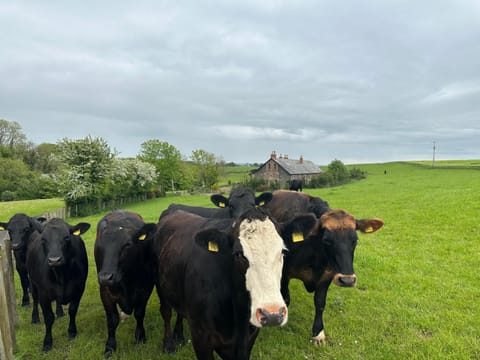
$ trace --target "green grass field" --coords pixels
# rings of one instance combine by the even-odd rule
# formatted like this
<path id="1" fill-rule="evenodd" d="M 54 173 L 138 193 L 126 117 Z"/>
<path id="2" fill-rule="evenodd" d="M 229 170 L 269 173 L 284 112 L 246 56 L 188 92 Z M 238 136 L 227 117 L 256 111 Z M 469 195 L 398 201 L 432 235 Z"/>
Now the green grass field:
<path id="1" fill-rule="evenodd" d="M 456 359 L 480 359 L 480 241 L 480 225 L 478 219 L 480 211 L 480 171 L 467 168 L 434 168 L 407 163 L 354 165 L 368 172 L 367 179 L 340 187 L 305 191 L 327 200 L 332 208 L 345 208 L 357 217 L 379 217 L 385 221 L 385 227 L 374 234 L 360 236 L 354 263 L 358 281 L 356 288 L 346 289 L 330 286 L 324 318 L 328 346 L 314 347 L 309 341 L 313 315 L 313 299 L 298 281 L 291 281 L 291 301 L 288 324 L 281 328 L 269 328 L 261 331 L 252 353 L 252 359 Z M 86 292 L 81 302 L 77 323 L 79 334 L 76 339 L 69 341 L 66 336 L 67 318 L 58 319 L 53 326 L 54 348 L 47 356 L 41 353 L 45 325 L 30 325 L 30 308 L 19 308 L 20 323 L 17 329 L 16 359 L 101 359 L 106 338 L 106 321 L 99 295 L 93 256 L 93 248 L 96 225 L 102 214 L 85 218 L 68 219 L 71 224 L 87 220 L 93 226 L 84 236 L 89 254 L 90 266 Z M 112 359 L 194 359 L 192 347 L 189 342 L 173 355 L 162 354 L 163 323 L 160 316 L 158 299 L 154 291 L 149 302 L 146 320 L 147 344 L 135 345 L 133 335 L 135 324 L 133 317 L 121 324 L 117 330 L 118 350 Z M 162 210 L 172 202 L 210 206 L 208 195 L 161 198 L 127 206 L 130 210 L 138 212 L 149 222 L 156 222 Z M 18 278 L 15 274 L 17 299 L 21 299 Z M 7 217 L 3 205 L 8 203 L 0 203 L 1 218 Z M 14 212 L 29 211 L 18 205 Z"/>

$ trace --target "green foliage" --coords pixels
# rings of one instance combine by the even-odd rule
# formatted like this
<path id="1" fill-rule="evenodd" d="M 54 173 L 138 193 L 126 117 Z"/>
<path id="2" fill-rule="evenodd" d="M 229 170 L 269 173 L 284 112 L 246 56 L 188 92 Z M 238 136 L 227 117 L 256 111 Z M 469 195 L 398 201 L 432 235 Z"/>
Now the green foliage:
<path id="1" fill-rule="evenodd" d="M 219 165 L 217 160 L 214 154 L 201 149 L 192 151 L 191 157 L 196 168 L 197 174 L 197 185 L 203 188 L 211 189 L 214 184 L 218 182 L 219 176 Z"/>
<path id="2" fill-rule="evenodd" d="M 335 184 L 341 184 L 346 182 L 350 180 L 350 175 L 348 170 L 341 160 L 335 159 L 328 166 L 328 172 L 331 176 L 332 177 Z"/>
<path id="3" fill-rule="evenodd" d="M 163 141 L 152 139 L 141 144 L 141 151 L 138 158 L 155 166 L 158 173 L 159 183 L 163 192 L 175 189 L 175 184 L 179 184 L 183 176 L 181 164 L 182 157 L 180 151 L 174 146 L 165 141 Z"/>
<path id="4" fill-rule="evenodd" d="M 29 170 L 27 165 L 20 160 L 9 158 L 0 158 L 0 168 L 5 169 L 0 172 L 0 198 L 5 201 L 40 198 L 45 193 L 46 189 L 41 188 L 43 183 L 40 175 Z"/>
<path id="5" fill-rule="evenodd" d="M 353 168 L 349 170 L 340 160 L 334 159 L 328 166 L 326 171 L 319 175 L 311 179 L 306 185 L 306 187 L 311 188 L 320 188 L 327 187 L 336 186 L 347 183 L 353 180 L 359 180 L 363 179 L 367 177 L 367 173 L 359 168 Z"/>

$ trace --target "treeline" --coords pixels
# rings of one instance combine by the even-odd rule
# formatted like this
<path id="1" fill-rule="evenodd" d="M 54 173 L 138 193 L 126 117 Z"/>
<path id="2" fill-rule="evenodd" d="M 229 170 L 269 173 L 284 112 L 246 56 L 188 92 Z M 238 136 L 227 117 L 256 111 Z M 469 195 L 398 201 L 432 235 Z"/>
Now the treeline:
<path id="1" fill-rule="evenodd" d="M 154 139 L 142 143 L 140 153 L 134 158 L 120 158 L 102 138 L 62 139 L 55 144 L 45 144 L 35 145 L 29 141 L 18 123 L 0 119 L 0 165 L 2 169 L 0 173 L 0 201 L 62 197 L 69 208 L 74 210 L 72 216 L 89 214 L 101 208 L 105 203 L 119 200 L 160 196 L 171 190 L 211 189 L 218 181 L 223 160 L 202 149 L 193 151 L 189 158 L 182 155 L 179 150 L 169 143 Z"/>

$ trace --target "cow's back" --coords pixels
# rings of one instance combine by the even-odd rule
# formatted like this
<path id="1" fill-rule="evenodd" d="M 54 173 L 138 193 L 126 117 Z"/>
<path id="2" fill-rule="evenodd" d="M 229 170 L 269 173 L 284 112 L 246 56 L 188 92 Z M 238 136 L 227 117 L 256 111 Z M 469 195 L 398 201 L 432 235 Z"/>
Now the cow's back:
<path id="1" fill-rule="evenodd" d="M 329 210 L 328 204 L 319 198 L 311 196 L 307 194 L 294 191 L 284 190 L 278 190 L 273 192 L 272 200 L 268 202 L 266 206 L 272 215 L 277 221 L 286 222 L 300 214 L 309 212 L 314 213 L 317 218 L 318 218 L 325 212 Z"/>

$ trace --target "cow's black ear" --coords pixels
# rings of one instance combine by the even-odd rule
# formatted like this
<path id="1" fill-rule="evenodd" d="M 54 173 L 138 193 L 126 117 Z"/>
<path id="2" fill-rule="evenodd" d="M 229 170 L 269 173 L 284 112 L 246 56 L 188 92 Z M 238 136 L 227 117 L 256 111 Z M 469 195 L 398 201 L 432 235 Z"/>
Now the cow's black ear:
<path id="1" fill-rule="evenodd" d="M 29 219 L 30 225 L 32 229 L 38 231 L 38 232 L 42 232 L 45 225 L 47 221 L 47 219 L 43 217 L 34 217 L 36 218 L 31 218 Z"/>
<path id="2" fill-rule="evenodd" d="M 316 224 L 317 220 L 314 215 L 310 213 L 306 213 L 297 216 L 287 223 L 283 223 L 283 228 L 281 233 L 287 247 L 295 246 L 302 243 L 307 239 L 309 234 Z"/>
<path id="3" fill-rule="evenodd" d="M 91 225 L 88 223 L 83 223 L 83 222 L 71 227 L 70 232 L 71 234 L 76 235 L 80 235 L 84 233 L 89 229 Z"/>
<path id="4" fill-rule="evenodd" d="M 218 194 L 214 194 L 212 195 L 211 196 L 211 202 L 218 207 L 223 208 L 227 207 L 229 202 L 227 198 L 226 198 L 222 195 Z"/>
<path id="5" fill-rule="evenodd" d="M 270 192 L 264 192 L 255 198 L 255 204 L 258 206 L 263 206 L 265 205 L 272 200 L 273 196 L 274 195 Z"/>
<path id="6" fill-rule="evenodd" d="M 141 241 L 145 240 L 156 231 L 157 226 L 153 223 L 147 223 L 136 233 L 135 238 Z"/>
<path id="7" fill-rule="evenodd" d="M 366 219 L 356 220 L 356 230 L 358 230 L 362 232 L 363 233 L 372 233 L 378 230 L 383 227 L 384 223 L 384 221 L 380 219 L 376 218 L 371 218 L 373 219 Z"/>
<path id="8" fill-rule="evenodd" d="M 198 232 L 195 237 L 195 243 L 200 246 L 200 247 L 213 253 L 231 253 L 231 247 L 228 236 L 224 233 L 216 229 L 209 229 L 202 231 Z"/>

